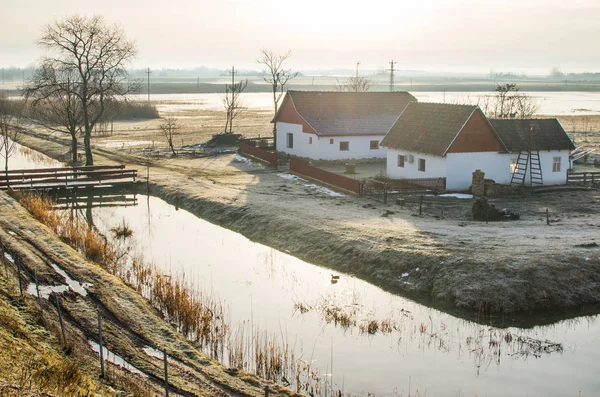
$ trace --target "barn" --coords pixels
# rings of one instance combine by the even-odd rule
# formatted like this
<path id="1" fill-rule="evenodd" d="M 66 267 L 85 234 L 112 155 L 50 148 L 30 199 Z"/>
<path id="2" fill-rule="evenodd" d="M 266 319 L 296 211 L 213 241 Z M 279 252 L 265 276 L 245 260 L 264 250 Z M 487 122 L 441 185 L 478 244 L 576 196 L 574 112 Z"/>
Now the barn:
<path id="1" fill-rule="evenodd" d="M 428 179 L 445 178 L 447 190 L 467 190 L 471 184 L 473 171 L 478 170 L 485 172 L 485 177 L 501 184 L 528 184 L 553 185 L 566 183 L 569 151 L 575 147 L 557 120 L 488 120 L 478 106 L 429 103 L 410 103 L 402 113 L 383 140 L 381 145 L 388 149 L 386 171 L 388 176 L 395 179 Z"/>
<path id="2" fill-rule="evenodd" d="M 395 123 L 398 117 L 410 102 L 417 99 L 407 92 L 327 92 L 305 91 L 288 91 L 285 96 L 279 109 L 272 122 L 276 124 L 277 133 L 276 146 L 277 151 L 296 156 L 316 160 L 343 160 L 386 159 L 385 151 L 380 144 L 385 135 Z"/>

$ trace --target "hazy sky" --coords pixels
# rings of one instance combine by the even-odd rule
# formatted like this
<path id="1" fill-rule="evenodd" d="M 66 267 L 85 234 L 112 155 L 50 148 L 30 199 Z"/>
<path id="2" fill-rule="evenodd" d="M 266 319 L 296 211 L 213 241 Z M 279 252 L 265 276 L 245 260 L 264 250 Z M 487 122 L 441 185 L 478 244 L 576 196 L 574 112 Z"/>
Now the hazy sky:
<path id="1" fill-rule="evenodd" d="M 448 71 L 509 71 L 531 73 L 548 73 L 552 67 L 559 67 L 565 72 L 600 71 L 600 0 L 393 0 L 350 1 L 326 0 L 173 0 L 169 1 L 147 0 L 57 0 L 1 0 L 0 29 L 0 66 L 25 66 L 38 61 L 44 53 L 35 45 L 44 25 L 73 14 L 104 16 L 107 21 L 121 24 L 128 37 L 136 41 L 139 55 L 133 66 L 137 68 L 190 68 L 201 66 L 227 68 L 233 64 L 241 68 L 259 68 L 255 61 L 261 48 L 294 52 L 288 65 L 296 69 L 353 68 L 358 60 L 363 70 L 387 67 L 390 59 L 396 59 L 399 69 L 418 69 Z"/>

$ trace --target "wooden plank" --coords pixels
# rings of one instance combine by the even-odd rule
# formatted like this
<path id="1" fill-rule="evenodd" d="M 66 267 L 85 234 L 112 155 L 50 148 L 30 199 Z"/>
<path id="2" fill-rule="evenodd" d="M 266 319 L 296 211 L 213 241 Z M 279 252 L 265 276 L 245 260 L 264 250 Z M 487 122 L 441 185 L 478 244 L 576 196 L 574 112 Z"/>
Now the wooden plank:
<path id="1" fill-rule="evenodd" d="M 91 171 L 72 173 L 43 173 L 24 175 L 8 175 L 8 179 L 5 175 L 0 175 L 0 181 L 23 180 L 33 181 L 45 178 L 60 177 L 70 178 L 74 180 L 92 176 L 105 176 L 107 177 L 116 176 L 137 177 L 137 170 L 116 170 L 112 171 Z"/>
<path id="2" fill-rule="evenodd" d="M 10 174 L 15 173 L 28 174 L 35 173 L 44 172 L 77 171 L 79 170 L 86 171 L 118 169 L 124 170 L 125 165 L 117 165 L 115 166 L 90 166 L 70 167 L 52 168 L 30 169 L 25 169 L 9 170 L 8 173 Z M 6 173 L 6 171 L 2 171 L 2 173 Z"/>

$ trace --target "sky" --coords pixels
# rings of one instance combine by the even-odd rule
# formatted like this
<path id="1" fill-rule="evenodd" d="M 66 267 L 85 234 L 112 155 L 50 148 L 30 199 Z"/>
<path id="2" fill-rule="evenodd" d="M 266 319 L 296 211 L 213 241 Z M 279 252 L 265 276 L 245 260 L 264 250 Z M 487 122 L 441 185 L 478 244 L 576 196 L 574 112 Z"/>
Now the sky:
<path id="1" fill-rule="evenodd" d="M 566 72 L 600 72 L 600 0 L 395 0 L 347 1 L 331 0 L 303 0 L 294 2 L 287 0 L 103 0 L 97 1 L 65 0 L 0 0 L 0 67 L 23 67 L 39 62 L 44 53 L 36 44 L 45 25 L 72 15 L 102 15 L 107 22 L 120 24 L 128 38 L 136 42 L 138 53 L 132 68 L 193 68 L 197 67 L 262 69 L 256 62 L 262 48 L 282 53 L 292 50 L 288 66 L 296 70 L 345 68 L 353 70 L 359 61 L 361 70 L 375 70 L 389 67 L 389 61 L 395 59 L 398 69 L 450 72 L 508 72 L 532 74 L 548 74 L 553 67 Z"/>

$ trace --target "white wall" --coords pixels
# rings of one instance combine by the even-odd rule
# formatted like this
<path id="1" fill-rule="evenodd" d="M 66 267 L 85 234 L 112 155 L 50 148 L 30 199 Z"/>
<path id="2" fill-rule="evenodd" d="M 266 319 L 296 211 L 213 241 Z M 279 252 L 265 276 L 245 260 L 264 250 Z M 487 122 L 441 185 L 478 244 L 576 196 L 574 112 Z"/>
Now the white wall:
<path id="1" fill-rule="evenodd" d="M 510 171 L 510 165 L 513 154 L 500 154 L 496 152 L 475 152 L 473 153 L 448 153 L 446 157 L 447 159 L 447 173 L 446 188 L 449 190 L 466 190 L 472 185 L 472 173 L 476 170 L 480 170 L 485 173 L 485 179 L 491 179 L 500 184 L 506 184 L 510 183 L 511 176 Z M 515 161 L 518 155 L 514 155 Z"/>
<path id="2" fill-rule="evenodd" d="M 317 150 L 315 159 L 326 160 L 353 159 L 385 158 L 386 154 L 386 149 L 380 146 L 378 149 L 370 149 L 370 141 L 376 140 L 380 143 L 383 139 L 385 135 L 379 135 L 375 136 L 350 136 L 328 137 L 319 137 L 317 140 Z M 345 141 L 349 142 L 349 151 L 340 151 L 340 141 Z M 333 145 L 329 142 L 333 139 Z"/>
<path id="3" fill-rule="evenodd" d="M 320 137 L 314 134 L 304 133 L 301 125 L 281 122 L 277 122 L 277 151 L 301 157 L 310 158 L 316 160 L 364 159 L 373 158 L 385 158 L 386 154 L 386 149 L 382 147 L 375 149 L 370 149 L 370 141 L 373 140 L 381 141 L 385 135 L 371 136 Z M 287 148 L 287 133 L 293 133 L 293 148 Z M 345 141 L 349 142 L 349 151 L 340 151 L 340 141 Z M 333 139 L 333 144 L 330 144 L 330 139 Z M 309 143 L 311 137 L 313 143 Z"/>
<path id="4" fill-rule="evenodd" d="M 395 179 L 414 178 L 437 178 L 446 177 L 446 159 L 441 157 L 429 154 L 425 154 L 414 152 L 400 151 L 393 149 L 388 149 L 387 156 L 386 172 L 388 176 Z M 406 157 L 404 167 L 398 167 L 398 155 L 405 155 Z M 425 159 L 426 161 L 424 172 L 418 170 L 419 159 Z M 413 155 L 414 159 L 413 163 L 409 163 L 408 160 L 409 155 Z"/>
<path id="5" fill-rule="evenodd" d="M 494 152 L 478 152 L 476 153 L 451 153 L 447 154 L 447 176 L 446 187 L 450 190 L 467 190 L 472 182 L 472 173 L 478 169 L 484 172 L 486 179 L 491 179 L 500 184 L 509 184 L 511 180 L 510 165 L 512 160 L 516 161 L 518 157 L 518 153 L 501 154 Z M 567 150 L 561 151 L 540 151 L 540 160 L 544 185 L 555 185 L 566 184 L 566 180 L 567 170 L 569 166 L 569 154 Z M 560 172 L 553 172 L 553 161 L 554 157 L 561 157 L 561 167 Z M 526 185 L 530 185 L 530 174 L 528 168 L 525 180 Z"/>

